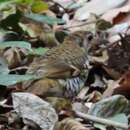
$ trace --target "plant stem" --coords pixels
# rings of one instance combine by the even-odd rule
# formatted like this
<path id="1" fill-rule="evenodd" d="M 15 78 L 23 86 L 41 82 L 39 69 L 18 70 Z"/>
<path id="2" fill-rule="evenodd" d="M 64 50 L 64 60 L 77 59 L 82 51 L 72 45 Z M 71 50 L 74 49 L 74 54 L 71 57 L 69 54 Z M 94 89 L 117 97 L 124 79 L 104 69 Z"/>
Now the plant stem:
<path id="1" fill-rule="evenodd" d="M 89 120 L 99 123 L 106 125 L 113 126 L 118 128 L 127 129 L 128 130 L 128 128 L 129 128 L 127 124 L 125 124 L 117 122 L 107 119 L 105 119 L 100 117 L 92 116 L 94 115 L 85 114 L 81 112 L 76 111 L 75 114 L 80 117 L 86 120 Z"/>

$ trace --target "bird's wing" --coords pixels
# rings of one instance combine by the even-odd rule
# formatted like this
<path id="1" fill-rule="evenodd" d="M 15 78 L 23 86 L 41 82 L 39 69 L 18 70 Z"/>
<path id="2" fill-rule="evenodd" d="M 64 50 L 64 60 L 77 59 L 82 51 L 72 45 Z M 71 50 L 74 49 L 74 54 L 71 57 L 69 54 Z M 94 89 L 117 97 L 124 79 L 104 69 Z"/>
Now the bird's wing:
<path id="1" fill-rule="evenodd" d="M 73 67 L 72 65 L 62 61 L 55 61 L 55 60 L 53 61 L 43 60 L 41 64 L 37 63 L 39 64 L 35 63 L 35 62 L 31 64 L 27 72 L 29 74 L 34 74 L 40 77 L 55 78 L 67 78 L 72 77 L 73 72 L 76 70 L 76 67 Z"/>
<path id="2" fill-rule="evenodd" d="M 81 48 L 75 45 L 71 44 L 63 44 L 59 46 L 49 50 L 45 55 L 37 58 L 34 61 L 30 66 L 29 70 L 26 72 L 29 74 L 35 74 L 41 77 L 56 78 L 67 78 L 74 77 L 78 75 L 79 75 L 80 70 L 83 65 L 84 60 L 85 61 L 84 57 L 85 58 L 84 54 L 81 49 Z"/>

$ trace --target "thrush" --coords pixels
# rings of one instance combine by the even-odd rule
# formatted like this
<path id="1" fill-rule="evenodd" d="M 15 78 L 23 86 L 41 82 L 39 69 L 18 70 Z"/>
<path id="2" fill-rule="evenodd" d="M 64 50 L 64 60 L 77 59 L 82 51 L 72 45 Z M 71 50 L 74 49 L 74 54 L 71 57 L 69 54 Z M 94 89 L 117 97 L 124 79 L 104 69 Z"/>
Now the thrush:
<path id="1" fill-rule="evenodd" d="M 34 74 L 41 78 L 41 79 L 45 79 L 45 78 L 57 80 L 58 82 L 64 86 L 65 86 L 65 92 L 71 95 L 74 95 L 80 90 L 84 83 L 87 75 L 88 73 L 88 68 L 86 63 L 88 63 L 87 52 L 87 42 L 91 37 L 92 34 L 90 32 L 84 31 L 78 31 L 71 34 L 65 38 L 63 43 L 49 50 L 42 56 L 35 58 L 33 62 L 30 65 L 28 71 L 27 69 L 27 74 Z"/>

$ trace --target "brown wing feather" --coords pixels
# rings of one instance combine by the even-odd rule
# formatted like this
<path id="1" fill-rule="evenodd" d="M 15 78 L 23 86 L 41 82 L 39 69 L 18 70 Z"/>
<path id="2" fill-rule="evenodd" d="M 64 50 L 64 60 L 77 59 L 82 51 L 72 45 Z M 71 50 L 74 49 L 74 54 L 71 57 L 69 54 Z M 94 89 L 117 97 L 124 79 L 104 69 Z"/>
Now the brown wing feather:
<path id="1" fill-rule="evenodd" d="M 35 59 L 33 63 L 30 66 L 29 70 L 26 72 L 29 74 L 35 74 L 41 77 L 58 78 L 67 78 L 72 77 L 72 72 L 76 71 L 75 70 L 75 68 L 79 69 L 83 68 L 83 66 L 85 63 L 85 59 L 86 57 L 84 52 L 79 46 L 74 43 L 66 44 L 64 43 L 56 47 L 49 50 L 45 55 Z M 75 67 L 72 67 L 73 66 Z"/>

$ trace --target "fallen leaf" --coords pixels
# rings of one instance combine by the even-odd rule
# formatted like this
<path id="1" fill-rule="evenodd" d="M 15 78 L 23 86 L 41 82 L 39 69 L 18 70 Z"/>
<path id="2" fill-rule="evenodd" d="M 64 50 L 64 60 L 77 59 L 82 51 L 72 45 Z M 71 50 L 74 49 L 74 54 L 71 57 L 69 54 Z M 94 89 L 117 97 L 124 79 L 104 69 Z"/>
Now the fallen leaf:
<path id="1" fill-rule="evenodd" d="M 129 106 L 130 105 L 129 102 L 124 96 L 120 95 L 116 95 L 103 99 L 92 105 L 93 106 L 89 109 L 88 114 L 93 115 L 98 117 L 102 117 L 107 118 L 112 117 L 118 114 L 123 113 L 128 114 Z"/>
<path id="2" fill-rule="evenodd" d="M 29 93 L 14 93 L 12 94 L 13 102 L 13 106 L 15 111 L 16 111 L 18 115 L 24 119 L 27 119 L 32 121 L 39 125 L 42 129 L 43 130 L 53 130 L 53 128 L 58 119 L 58 117 L 54 109 L 49 103 L 34 95 Z"/>
<path id="3" fill-rule="evenodd" d="M 130 12 L 130 1 L 128 0 L 128 2 L 123 6 L 119 8 L 117 8 L 110 10 L 103 15 L 102 18 L 106 20 L 107 21 L 108 21 L 112 23 L 114 22 L 114 18 L 115 20 L 121 13 L 124 14 L 122 13 L 126 13 Z"/>
<path id="4" fill-rule="evenodd" d="M 130 71 L 126 72 L 119 80 L 119 82 L 117 86 L 114 90 L 113 94 L 120 94 L 128 98 L 129 100 L 130 98 Z"/>
<path id="5" fill-rule="evenodd" d="M 110 120 L 124 124 L 127 124 L 128 126 L 128 119 L 125 114 L 118 114 L 110 118 L 107 118 Z M 98 124 L 99 123 L 94 123 L 94 125 L 95 127 L 100 129 L 101 130 L 107 130 L 106 125 Z M 122 130 L 119 128 L 114 128 L 117 130 Z"/>
<path id="6" fill-rule="evenodd" d="M 5 49 L 3 48 L 11 47 L 15 47 L 29 49 L 27 50 L 32 51 L 31 46 L 32 45 L 28 42 L 22 41 L 7 41 L 3 42 L 0 42 L 0 48 Z"/>
<path id="7" fill-rule="evenodd" d="M 107 84 L 107 88 L 103 93 L 102 98 L 104 98 L 112 96 L 113 93 L 115 88 L 119 87 L 119 81 L 109 80 L 108 80 L 106 84 Z"/>
<path id="8" fill-rule="evenodd" d="M 128 1 L 126 0 L 117 0 L 119 1 L 115 0 L 104 0 L 106 1 L 98 0 L 94 0 L 89 2 L 85 4 L 84 5 L 84 6 L 78 9 L 75 14 L 74 18 L 78 20 L 84 20 L 89 18 L 87 17 L 89 17 L 91 13 L 98 15 L 101 15 L 111 9 L 121 6 L 126 2 Z M 83 13 L 84 12 L 86 13 Z"/>
<path id="9" fill-rule="evenodd" d="M 6 60 L 2 57 L 0 57 L 0 74 L 8 74 L 9 72 L 8 64 Z"/>
<path id="10" fill-rule="evenodd" d="M 11 74 L 0 74 L 0 85 L 8 86 L 16 84 L 16 83 L 20 83 L 21 82 L 31 80 L 36 79 L 38 78 L 34 75 L 28 75 L 24 74 L 26 75 Z"/>
<path id="11" fill-rule="evenodd" d="M 37 22 L 46 23 L 50 25 L 59 24 L 63 24 L 64 22 L 64 20 L 62 19 L 49 16 L 39 14 L 31 13 L 32 14 L 27 14 L 25 15 L 26 17 L 31 19 L 37 21 Z"/>

